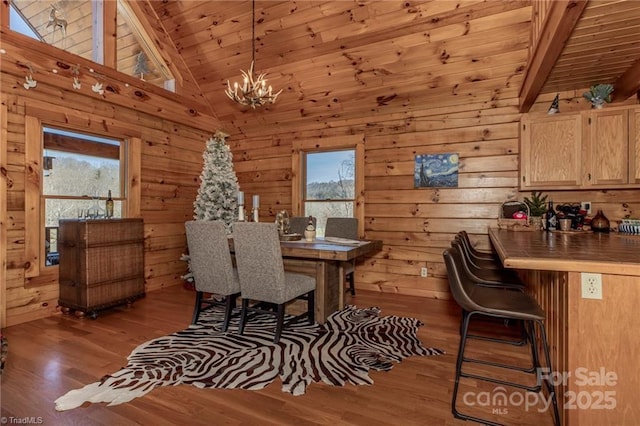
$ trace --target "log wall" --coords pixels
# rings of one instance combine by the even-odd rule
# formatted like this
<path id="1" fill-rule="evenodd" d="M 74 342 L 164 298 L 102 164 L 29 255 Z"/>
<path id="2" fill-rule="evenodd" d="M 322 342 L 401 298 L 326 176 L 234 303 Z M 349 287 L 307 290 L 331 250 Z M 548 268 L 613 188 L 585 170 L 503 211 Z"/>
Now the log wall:
<path id="1" fill-rule="evenodd" d="M 18 46 L 10 45 L 5 38 L 1 47 L 5 50 L 0 78 L 2 92 L 1 103 L 1 134 L 0 153 L 1 185 L 0 192 L 1 282 L 0 295 L 2 311 L 0 326 L 5 327 L 58 313 L 58 267 L 45 267 L 30 275 L 31 256 L 27 242 L 34 236 L 39 238 L 39 223 L 25 223 L 31 202 L 27 185 L 33 184 L 39 187 L 38 175 L 29 163 L 27 137 L 29 122 L 39 119 L 51 124 L 81 128 L 119 138 L 127 138 L 133 146 L 130 150 L 131 160 L 139 164 L 140 176 L 128 176 L 139 195 L 139 200 L 131 200 L 132 210 L 139 211 L 145 225 L 145 291 L 151 291 L 168 286 L 183 284 L 180 276 L 186 272 L 186 264 L 179 259 L 186 246 L 184 222 L 193 218 L 193 205 L 199 184 L 199 172 L 202 168 L 202 155 L 206 141 L 218 126 L 214 117 L 188 113 L 189 105 L 185 98 L 147 86 L 135 86 L 135 80 L 121 80 L 120 86 L 145 95 L 127 99 L 126 91 L 119 96 L 101 96 L 92 92 L 89 85 L 83 85 L 84 90 L 72 90 L 69 78 L 45 73 L 50 64 L 70 62 L 75 58 L 58 51 L 54 59 L 42 50 L 40 59 L 31 53 L 31 64 L 40 71 L 34 76 L 38 83 L 36 88 L 25 90 L 20 69 L 6 59 L 29 54 Z M 118 78 L 118 73 L 101 70 L 103 79 Z"/>
<path id="2" fill-rule="evenodd" d="M 47 268 L 34 277 L 27 277 L 26 222 L 27 154 L 25 136 L 28 113 L 36 110 L 49 119 L 95 127 L 140 140 L 140 212 L 145 222 L 145 274 L 147 291 L 178 284 L 186 266 L 178 259 L 185 250 L 184 221 L 191 219 L 205 141 L 216 128 L 227 130 L 234 155 L 234 166 L 242 189 L 247 194 L 261 194 L 261 221 L 273 220 L 277 210 L 292 210 L 292 183 L 296 177 L 292 161 L 293 148 L 312 145 L 321 139 L 357 136 L 364 141 L 364 236 L 383 240 L 383 250 L 359 264 L 356 271 L 357 288 L 435 298 L 450 298 L 441 254 L 456 233 L 464 228 L 480 247 L 488 247 L 487 227 L 496 224 L 499 206 L 505 201 L 529 195 L 518 191 L 519 134 L 518 89 L 522 82 L 528 31 L 518 14 L 499 34 L 510 40 L 509 46 L 486 44 L 482 34 L 469 33 L 459 56 L 454 55 L 429 87 L 415 87 L 415 81 L 404 82 L 384 76 L 365 82 L 365 86 L 385 85 L 390 93 L 388 99 L 373 99 L 365 87 L 357 97 L 345 96 L 339 108 L 334 105 L 330 89 L 320 99 L 302 100 L 304 107 L 296 119 L 279 112 L 277 103 L 272 110 L 226 113 L 226 122 L 201 114 L 202 109 L 188 98 L 167 94 L 96 65 L 96 76 L 86 72 L 82 76 L 85 89 L 101 78 L 112 91 L 100 96 L 88 90 L 80 92 L 71 89 L 70 79 L 52 72 L 60 63 L 90 65 L 63 52 L 48 53 L 46 46 L 36 42 L 31 49 L 6 45 L 12 36 L 3 34 L 2 91 L 2 120 L 0 212 L 1 263 L 3 327 L 56 313 L 58 291 L 56 270 Z M 413 188 L 414 155 L 427 153 L 458 153 L 460 157 L 459 186 L 455 188 Z M 555 202 L 592 201 L 594 209 L 602 208 L 610 219 L 640 215 L 640 191 L 610 190 L 602 191 L 566 191 L 550 193 Z M 580 91 L 561 94 L 561 112 L 587 108 Z M 36 67 L 37 88 L 26 90 L 22 87 L 28 63 Z M 545 111 L 555 94 L 541 96 L 531 111 Z M 238 107 L 222 96 L 219 109 L 228 111 Z M 437 79 L 455 82 L 455 92 L 438 86 Z M 421 267 L 428 267 L 428 278 L 420 278 Z"/>
<path id="3" fill-rule="evenodd" d="M 364 172 L 365 232 L 366 238 L 381 239 L 384 243 L 382 251 L 359 264 L 356 271 L 356 288 L 436 298 L 450 298 L 442 253 L 459 230 L 466 230 L 479 247 L 488 248 L 487 226 L 496 226 L 499 208 L 504 201 L 530 196 L 529 191 L 519 192 L 518 185 L 519 114 L 517 94 L 513 92 L 497 101 L 472 103 L 452 100 L 447 104 L 425 103 L 422 109 L 408 114 L 402 119 L 380 114 L 349 120 L 328 121 L 324 127 L 313 130 L 306 128 L 252 137 L 233 135 L 229 138 L 234 154 L 234 163 L 242 189 L 249 194 L 261 194 L 261 220 L 272 220 L 275 212 L 281 209 L 292 209 L 291 181 L 296 177 L 291 168 L 291 152 L 297 145 L 320 143 L 323 138 L 357 134 L 364 134 L 365 156 Z M 628 216 L 640 216 L 640 190 L 587 190 L 583 191 L 546 191 L 555 203 L 591 201 L 593 210 L 602 209 L 611 221 Z M 458 153 L 460 157 L 458 188 L 413 188 L 414 155 L 426 153 Z M 580 91 L 561 93 L 561 111 L 568 112 L 587 108 Z M 531 111 L 546 111 L 556 93 L 539 97 Z M 421 278 L 421 267 L 428 267 L 428 278 Z"/>

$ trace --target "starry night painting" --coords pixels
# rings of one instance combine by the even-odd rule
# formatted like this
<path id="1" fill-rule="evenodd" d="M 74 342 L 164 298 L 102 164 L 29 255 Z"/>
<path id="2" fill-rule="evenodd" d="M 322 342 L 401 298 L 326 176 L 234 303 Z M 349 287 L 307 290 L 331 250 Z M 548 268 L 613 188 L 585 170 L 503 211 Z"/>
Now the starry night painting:
<path id="1" fill-rule="evenodd" d="M 458 165 L 459 155 L 456 153 L 447 153 L 443 154 L 431 154 L 415 155 L 414 188 L 431 187 L 458 187 Z"/>

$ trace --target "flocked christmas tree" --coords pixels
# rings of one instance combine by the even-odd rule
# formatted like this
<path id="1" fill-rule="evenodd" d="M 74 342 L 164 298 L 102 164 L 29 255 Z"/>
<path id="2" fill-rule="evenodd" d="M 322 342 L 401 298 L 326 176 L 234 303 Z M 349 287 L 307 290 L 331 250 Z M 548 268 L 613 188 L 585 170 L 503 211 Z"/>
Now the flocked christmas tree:
<path id="1" fill-rule="evenodd" d="M 232 231 L 231 227 L 237 213 L 237 196 L 239 187 L 236 175 L 233 168 L 231 151 L 225 142 L 225 138 L 229 135 L 217 130 L 213 137 L 208 140 L 203 154 L 204 164 L 200 177 L 201 183 L 194 205 L 194 220 L 220 220 L 224 222 L 228 233 Z"/>
<path id="2" fill-rule="evenodd" d="M 194 205 L 194 220 L 220 220 L 224 222 L 228 233 L 232 231 L 232 224 L 237 214 L 237 196 L 239 187 L 232 163 L 232 154 L 225 141 L 228 134 L 217 130 L 213 137 L 208 140 L 203 154 L 204 164 L 200 177 L 201 183 Z M 181 277 L 186 281 L 193 282 L 193 276 L 190 269 L 189 256 L 183 254 L 180 260 L 187 261 L 189 268 L 189 272 Z"/>

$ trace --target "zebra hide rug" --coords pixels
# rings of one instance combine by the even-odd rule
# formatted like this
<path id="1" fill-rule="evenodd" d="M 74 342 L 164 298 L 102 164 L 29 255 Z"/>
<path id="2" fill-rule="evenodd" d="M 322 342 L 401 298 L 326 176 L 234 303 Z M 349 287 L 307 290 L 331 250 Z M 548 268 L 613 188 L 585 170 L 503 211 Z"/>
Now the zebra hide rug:
<path id="1" fill-rule="evenodd" d="M 347 383 L 357 385 L 372 385 L 373 381 L 367 372 L 371 369 L 386 371 L 406 357 L 416 355 L 424 356 L 443 354 L 439 349 L 423 347 L 416 334 L 422 323 L 417 319 L 394 316 L 381 317 L 379 308 L 360 309 L 349 305 L 343 310 L 332 314 L 323 325 L 310 325 L 303 321 L 285 327 L 278 345 L 272 342 L 275 325 L 275 317 L 267 314 L 254 314 L 247 322 L 243 336 L 237 333 L 239 318 L 235 314 L 226 333 L 220 331 L 224 309 L 217 307 L 201 314 L 198 324 L 181 331 L 140 344 L 128 357 L 128 365 L 122 369 L 80 389 L 71 391 L 55 400 L 56 410 L 62 411 L 78 407 L 85 402 L 107 402 L 111 405 L 121 404 L 146 394 L 157 386 L 188 384 L 201 388 L 240 389 L 257 390 L 263 388 L 280 376 L 283 391 L 302 396 L 310 382 L 322 382 L 339 387 Z"/>

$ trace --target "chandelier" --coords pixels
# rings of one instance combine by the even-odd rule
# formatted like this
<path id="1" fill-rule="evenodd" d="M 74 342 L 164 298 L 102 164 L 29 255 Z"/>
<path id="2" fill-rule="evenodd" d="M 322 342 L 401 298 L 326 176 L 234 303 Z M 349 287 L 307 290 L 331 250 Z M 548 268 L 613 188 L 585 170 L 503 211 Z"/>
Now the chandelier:
<path id="1" fill-rule="evenodd" d="M 224 91 L 228 97 L 234 101 L 242 105 L 247 105 L 254 108 L 275 102 L 282 89 L 274 94 L 271 86 L 267 84 L 265 72 L 256 76 L 254 75 L 255 52 L 255 0 L 252 0 L 252 59 L 251 64 L 247 72 L 241 70 L 243 81 L 242 86 L 235 82 L 232 87 L 228 79 L 227 84 L 228 88 Z"/>

